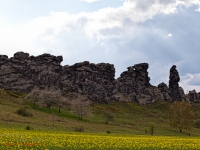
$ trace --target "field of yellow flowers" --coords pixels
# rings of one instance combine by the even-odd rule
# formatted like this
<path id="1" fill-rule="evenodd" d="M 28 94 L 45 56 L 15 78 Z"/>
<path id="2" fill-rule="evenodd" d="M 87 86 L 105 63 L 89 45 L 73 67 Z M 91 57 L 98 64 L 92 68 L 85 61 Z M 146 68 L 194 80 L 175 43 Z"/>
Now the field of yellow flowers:
<path id="1" fill-rule="evenodd" d="M 115 149 L 120 150 L 130 150 L 128 149 L 137 150 L 151 150 L 151 149 L 155 150 L 162 149 L 171 150 L 186 149 L 191 150 L 200 149 L 200 138 L 194 137 L 183 137 L 161 136 L 150 136 L 118 135 L 106 134 L 108 135 L 98 134 L 76 133 L 55 132 L 51 131 L 49 132 L 28 130 L 15 130 L 11 129 L 1 128 L 0 131 L 0 149 L 5 150 L 46 150 L 68 150 L 66 149 L 75 150 L 111 150 Z"/>

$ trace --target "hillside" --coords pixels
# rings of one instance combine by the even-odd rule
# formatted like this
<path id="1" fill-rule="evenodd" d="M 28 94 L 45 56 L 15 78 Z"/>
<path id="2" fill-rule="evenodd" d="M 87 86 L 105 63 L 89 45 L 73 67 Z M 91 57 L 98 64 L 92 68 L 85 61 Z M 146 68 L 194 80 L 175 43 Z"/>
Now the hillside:
<path id="1" fill-rule="evenodd" d="M 15 128 L 24 130 L 27 125 L 36 130 L 51 130 L 71 132 L 83 128 L 84 132 L 95 133 L 105 133 L 110 130 L 111 134 L 117 133 L 128 134 L 146 134 L 145 129 L 149 135 L 149 129 L 151 124 L 154 124 L 155 128 L 155 135 L 185 135 L 190 131 L 191 135 L 198 136 L 200 135 L 200 129 L 193 127 L 191 131 L 183 130 L 183 133 L 180 133 L 178 129 L 169 127 L 168 116 L 168 110 L 170 103 L 163 101 L 158 101 L 153 104 L 147 105 L 141 105 L 129 102 L 115 102 L 108 104 L 103 104 L 95 103 L 92 107 L 92 115 L 83 117 L 83 120 L 78 120 L 76 116 L 70 113 L 69 108 L 62 108 L 60 113 L 58 113 L 58 109 L 54 105 L 50 110 L 40 105 L 34 107 L 32 103 L 28 101 L 23 99 L 24 96 L 15 94 L 9 91 L 0 90 L 0 123 L 1 127 L 11 128 Z M 191 106 L 196 115 L 195 122 L 200 120 L 200 104 L 195 104 Z M 24 108 L 34 116 L 28 117 L 21 116 L 16 113 L 20 108 Z M 104 112 L 108 112 L 114 116 L 114 120 L 109 122 L 107 126 L 105 123 L 105 119 L 103 116 Z"/>

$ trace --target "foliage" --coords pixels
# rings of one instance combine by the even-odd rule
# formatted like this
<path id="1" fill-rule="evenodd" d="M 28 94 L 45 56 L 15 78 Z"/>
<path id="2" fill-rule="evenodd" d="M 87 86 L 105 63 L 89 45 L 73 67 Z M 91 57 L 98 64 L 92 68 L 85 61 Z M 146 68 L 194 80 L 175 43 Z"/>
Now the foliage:
<path id="1" fill-rule="evenodd" d="M 40 93 L 41 95 L 41 91 L 39 89 L 35 88 L 29 93 L 28 93 L 26 97 L 24 98 L 27 99 L 31 99 L 35 107 L 37 101 L 39 101 L 41 97 Z"/>
<path id="2" fill-rule="evenodd" d="M 0 88 L 0 95 L 1 97 L 5 97 L 7 94 L 5 90 Z"/>
<path id="3" fill-rule="evenodd" d="M 20 98 L 21 97 L 13 92 L 6 90 L 4 90 L 8 93 L 7 94 L 16 98 Z"/>
<path id="4" fill-rule="evenodd" d="M 107 130 L 106 133 L 109 134 L 111 133 L 110 130 Z"/>
<path id="5" fill-rule="evenodd" d="M 139 136 L 133 135 L 99 134 L 77 133 L 56 132 L 34 131 L 18 130 L 14 130 L 6 128 L 0 128 L 0 132 L 2 136 L 0 136 L 0 149 L 4 150 L 5 149 L 30 149 L 61 150 L 71 149 L 72 150 L 92 150 L 96 149 L 101 150 L 115 150 L 113 149 L 122 150 L 130 150 L 128 149 L 135 150 L 158 150 L 163 149 L 167 150 L 182 149 L 186 150 L 189 149 L 195 150 L 199 149 L 200 145 L 200 138 L 196 137 L 190 137 L 186 136 L 182 137 L 172 136 Z"/>
<path id="6" fill-rule="evenodd" d="M 174 127 L 178 127 L 180 130 L 181 133 L 182 131 L 182 129 L 191 129 L 194 119 L 194 114 L 191 110 L 191 106 L 189 102 L 181 101 L 183 102 L 175 102 L 170 106 L 169 113 L 170 126 Z"/>
<path id="7" fill-rule="evenodd" d="M 82 117 L 90 114 L 91 112 L 90 106 L 90 102 L 83 99 L 76 99 L 72 101 L 71 104 L 71 112 L 77 115 L 79 120 L 82 120 Z"/>
<path id="8" fill-rule="evenodd" d="M 78 127 L 75 127 L 74 131 L 79 132 L 84 132 L 84 127 L 82 126 Z"/>
<path id="9" fill-rule="evenodd" d="M 33 128 L 32 128 L 28 125 L 24 128 L 27 130 L 33 130 Z"/>
<path id="10" fill-rule="evenodd" d="M 194 125 L 196 128 L 200 128 L 200 120 L 196 121 Z"/>
<path id="11" fill-rule="evenodd" d="M 67 100 L 63 97 L 62 96 L 61 91 L 59 90 L 50 89 L 46 89 L 40 90 L 36 88 L 35 88 L 24 98 L 29 99 L 31 99 L 35 108 L 36 104 L 36 102 L 39 101 L 41 101 L 46 104 L 46 106 L 50 111 L 50 109 L 53 104 L 57 105 L 59 109 L 59 113 L 60 113 L 61 107 L 65 105 L 66 101 Z"/>
<path id="12" fill-rule="evenodd" d="M 114 119 L 114 118 L 113 114 L 109 113 L 110 112 L 105 112 L 104 114 L 105 122 L 108 126 L 108 122 L 110 121 L 113 121 Z"/>
<path id="13" fill-rule="evenodd" d="M 34 115 L 32 113 L 28 112 L 27 112 L 26 108 L 20 108 L 17 110 L 17 114 L 23 116 L 32 117 Z"/>
<path id="14" fill-rule="evenodd" d="M 150 126 L 149 131 L 152 136 L 154 134 L 155 126 L 154 124 L 150 124 Z"/>

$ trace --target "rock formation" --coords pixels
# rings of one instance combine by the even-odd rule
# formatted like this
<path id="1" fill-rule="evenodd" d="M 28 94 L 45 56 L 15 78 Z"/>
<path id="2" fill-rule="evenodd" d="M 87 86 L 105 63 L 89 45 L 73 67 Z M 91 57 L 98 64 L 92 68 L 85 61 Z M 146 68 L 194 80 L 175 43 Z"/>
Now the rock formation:
<path id="1" fill-rule="evenodd" d="M 51 87 L 55 87 L 59 88 L 60 82 L 60 75 L 61 69 L 60 62 L 62 62 L 62 56 L 60 56 L 56 57 L 49 54 L 44 54 L 37 57 L 31 56 L 30 55 L 30 58 L 28 53 L 19 52 L 14 54 L 14 57 L 8 59 L 8 57 L 4 55 L 0 55 L 0 88 L 2 88 L 10 90 L 19 93 L 25 93 L 29 92 L 34 88 L 32 87 L 37 86 L 40 88 L 45 88 L 46 86 Z"/>
<path id="2" fill-rule="evenodd" d="M 169 95 L 170 91 L 168 87 L 165 83 L 163 83 L 163 82 L 159 84 L 158 87 L 158 88 L 163 95 L 164 99 L 169 102 L 171 102 L 172 101 L 170 96 Z"/>
<path id="3" fill-rule="evenodd" d="M 123 72 L 117 80 L 116 82 L 117 90 L 117 91 L 130 99 L 131 101 L 141 103 L 139 104 L 143 104 L 152 103 L 156 101 L 156 100 L 163 99 L 163 96 L 157 87 L 153 86 L 149 83 L 150 79 L 148 76 L 148 71 L 147 73 L 148 65 L 147 63 L 142 63 L 126 68 L 129 70 L 124 72 Z"/>
<path id="4" fill-rule="evenodd" d="M 6 55 L 0 55 L 0 87 L 18 93 L 27 93 L 31 91 L 34 87 L 38 87 L 40 89 L 50 88 L 53 89 L 60 89 L 66 92 L 76 92 L 83 95 L 87 95 L 92 99 L 102 103 L 106 103 L 110 100 L 113 91 L 115 87 L 114 83 L 114 79 L 115 71 L 114 65 L 103 63 L 97 64 L 93 64 L 86 61 L 81 63 L 77 63 L 71 66 L 61 66 L 60 64 L 63 60 L 62 56 L 54 56 L 49 54 L 45 54 L 37 56 L 38 57 L 31 56 L 27 53 L 21 52 L 16 52 L 13 57 L 9 59 Z"/>
<path id="5" fill-rule="evenodd" d="M 129 70 L 122 72 L 119 78 L 115 79 L 115 70 L 114 65 L 106 63 L 93 64 L 87 61 L 75 64 L 71 66 L 61 66 L 60 64 L 63 60 L 62 56 L 55 56 L 48 54 L 43 54 L 35 57 L 23 52 L 16 52 L 13 57 L 9 58 L 5 55 L 0 55 L 0 87 L 18 93 L 28 93 L 34 88 L 43 89 L 50 88 L 48 89 L 60 90 L 64 93 L 76 93 L 80 95 L 85 95 L 88 99 L 102 103 L 108 103 L 112 101 L 130 101 L 142 104 L 148 104 L 163 99 L 170 102 L 177 100 L 184 100 L 185 96 L 183 90 L 179 85 L 180 78 L 175 65 L 170 70 L 170 74 L 169 87 L 164 83 L 159 84 L 158 87 L 150 85 L 147 69 L 148 71 L 148 64 L 146 63 L 137 64 L 127 68 Z M 191 91 L 186 98 L 193 102 L 200 102 L 200 94 Z"/>
<path id="6" fill-rule="evenodd" d="M 77 63 L 71 66 L 65 66 L 62 68 L 61 75 L 61 84 L 60 88 L 65 92 L 75 92 L 79 93 L 83 95 L 87 95 L 91 100 L 97 101 L 101 103 L 107 103 L 112 100 L 111 99 L 115 87 L 114 82 L 115 70 L 114 65 L 104 63 L 96 64 L 90 63 L 87 61 L 81 63 Z"/>
<path id="7" fill-rule="evenodd" d="M 169 96 L 171 97 L 172 101 L 180 101 L 185 100 L 185 95 L 183 89 L 180 87 L 179 86 L 178 81 L 179 83 L 180 79 L 177 69 L 176 71 L 176 67 L 177 66 L 173 65 L 170 70 L 169 85 Z"/>
<path id="8" fill-rule="evenodd" d="M 192 90 L 191 92 L 190 90 L 188 94 L 186 94 L 187 101 L 189 101 L 195 103 L 200 103 L 200 92 L 198 93 L 197 94 L 196 90 Z"/>

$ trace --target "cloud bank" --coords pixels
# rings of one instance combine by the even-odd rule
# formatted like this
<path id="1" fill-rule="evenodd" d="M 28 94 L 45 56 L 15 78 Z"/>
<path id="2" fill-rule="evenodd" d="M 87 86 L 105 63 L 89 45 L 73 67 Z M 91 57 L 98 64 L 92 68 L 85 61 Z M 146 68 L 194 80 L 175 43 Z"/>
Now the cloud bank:
<path id="1" fill-rule="evenodd" d="M 110 7 L 101 9 L 97 11 L 88 13 L 84 12 L 74 14 L 70 14 L 66 12 L 52 12 L 47 16 L 42 16 L 24 24 L 23 26 L 16 28 L 5 26 L 0 26 L 0 40 L 4 43 L 0 45 L 0 49 L 3 49 L 7 55 L 11 56 L 17 51 L 26 51 L 33 55 L 38 55 L 42 53 L 50 53 L 56 55 L 63 55 L 64 59 L 63 65 L 67 64 L 71 65 L 75 63 L 87 60 L 94 63 L 106 62 L 114 64 L 116 69 L 116 78 L 128 67 L 138 63 L 146 62 L 149 63 L 149 75 L 151 78 L 151 83 L 154 85 L 164 82 L 168 84 L 169 76 L 169 70 L 174 63 L 183 79 L 180 83 L 185 90 L 190 90 L 195 86 L 200 92 L 199 83 L 200 79 L 199 75 L 200 73 L 198 64 L 200 63 L 198 55 L 200 46 L 199 41 L 200 37 L 199 20 L 200 2 L 197 0 L 147 0 L 126 0 L 121 7 L 113 8 Z M 188 76 L 188 72 L 191 78 L 187 80 L 183 77 Z M 85 1 L 91 4 L 94 0 Z"/>
<path id="2" fill-rule="evenodd" d="M 99 0 L 79 0 L 82 1 L 89 3 L 92 3 L 97 1 Z"/>

